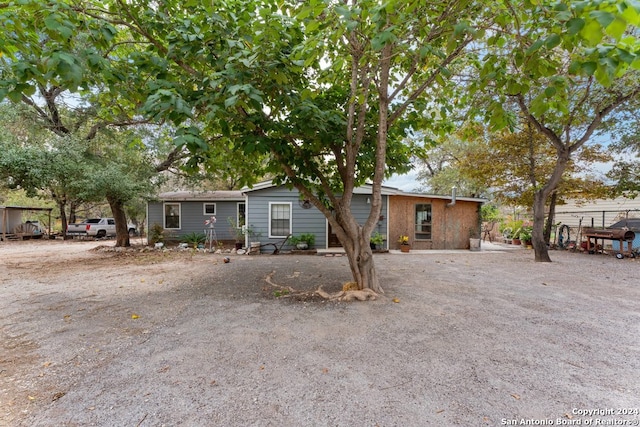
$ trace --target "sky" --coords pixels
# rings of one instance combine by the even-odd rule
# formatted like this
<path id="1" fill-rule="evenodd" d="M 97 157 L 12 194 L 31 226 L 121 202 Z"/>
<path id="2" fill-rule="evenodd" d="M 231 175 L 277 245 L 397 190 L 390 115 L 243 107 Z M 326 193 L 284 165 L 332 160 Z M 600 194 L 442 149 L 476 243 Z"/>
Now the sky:
<path id="1" fill-rule="evenodd" d="M 408 174 L 400 175 L 394 175 L 389 179 L 384 181 L 383 185 L 392 187 L 397 188 L 404 191 L 414 191 L 419 185 L 417 178 L 418 172 L 412 169 Z"/>

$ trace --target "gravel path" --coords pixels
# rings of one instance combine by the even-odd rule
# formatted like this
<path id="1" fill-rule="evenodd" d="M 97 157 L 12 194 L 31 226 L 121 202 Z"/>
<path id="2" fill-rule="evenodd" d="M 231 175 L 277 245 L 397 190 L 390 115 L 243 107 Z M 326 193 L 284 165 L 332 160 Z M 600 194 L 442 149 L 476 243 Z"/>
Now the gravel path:
<path id="1" fill-rule="evenodd" d="M 380 254 L 374 256 L 386 294 L 376 301 L 348 303 L 326 302 L 317 297 L 288 295 L 264 280 L 270 273 L 274 283 L 300 290 L 338 290 L 350 277 L 347 258 L 291 255 L 233 256 L 227 265 L 214 254 L 113 252 L 94 250 L 95 242 L 0 242 L 0 426 L 426 426 L 575 425 L 638 425 L 640 418 L 640 263 L 633 259 L 618 260 L 611 256 L 552 252 L 553 264 L 535 264 L 531 251 Z"/>

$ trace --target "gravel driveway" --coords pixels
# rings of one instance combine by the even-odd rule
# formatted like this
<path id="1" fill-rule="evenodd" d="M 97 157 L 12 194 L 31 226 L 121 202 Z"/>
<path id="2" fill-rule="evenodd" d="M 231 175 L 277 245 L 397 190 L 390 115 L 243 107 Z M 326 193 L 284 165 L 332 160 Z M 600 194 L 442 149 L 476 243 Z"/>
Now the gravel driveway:
<path id="1" fill-rule="evenodd" d="M 447 426 L 554 425 L 638 425 L 640 418 L 640 265 L 635 259 L 616 260 L 613 256 L 552 252 L 553 264 L 534 263 L 531 250 L 375 255 L 375 260 L 386 294 L 376 301 L 347 303 L 327 302 L 310 294 L 291 296 L 284 288 L 338 290 L 351 277 L 345 257 L 283 255 L 233 256 L 228 264 L 214 254 L 113 252 L 92 249 L 96 242 L 0 242 L 0 426 Z"/>

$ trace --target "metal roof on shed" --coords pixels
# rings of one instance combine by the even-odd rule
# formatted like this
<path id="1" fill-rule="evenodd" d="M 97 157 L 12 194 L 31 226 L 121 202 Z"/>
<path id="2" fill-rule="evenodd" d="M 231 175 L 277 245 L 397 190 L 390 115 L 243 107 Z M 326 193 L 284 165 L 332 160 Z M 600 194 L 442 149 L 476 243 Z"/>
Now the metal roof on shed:
<path id="1" fill-rule="evenodd" d="M 625 227 L 631 230 L 638 231 L 640 230 L 640 218 L 627 218 L 629 219 L 624 219 L 617 222 L 613 224 L 609 227 L 607 228 L 616 228 L 620 229 Z"/>

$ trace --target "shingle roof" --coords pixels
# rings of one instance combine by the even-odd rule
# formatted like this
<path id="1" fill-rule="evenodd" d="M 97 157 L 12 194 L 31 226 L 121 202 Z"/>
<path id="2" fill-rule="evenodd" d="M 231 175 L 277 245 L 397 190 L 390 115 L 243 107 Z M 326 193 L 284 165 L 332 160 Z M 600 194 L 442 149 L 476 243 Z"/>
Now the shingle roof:
<path id="1" fill-rule="evenodd" d="M 242 191 L 236 191 L 218 190 L 216 191 L 177 191 L 161 193 L 158 195 L 158 199 L 162 200 L 181 201 L 203 201 L 226 200 L 244 200 L 244 196 Z"/>

